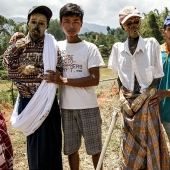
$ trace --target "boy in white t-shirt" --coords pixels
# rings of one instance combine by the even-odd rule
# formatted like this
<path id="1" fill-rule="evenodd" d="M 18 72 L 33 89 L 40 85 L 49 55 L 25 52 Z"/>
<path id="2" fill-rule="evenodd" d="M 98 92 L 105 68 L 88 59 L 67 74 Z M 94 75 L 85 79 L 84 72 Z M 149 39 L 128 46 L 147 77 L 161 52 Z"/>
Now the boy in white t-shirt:
<path id="1" fill-rule="evenodd" d="M 81 145 L 81 137 L 84 137 L 87 154 L 92 155 L 93 164 L 96 169 L 102 147 L 101 132 L 101 126 L 102 122 L 95 92 L 93 86 L 97 86 L 99 82 L 99 67 L 104 65 L 104 63 L 100 53 L 96 45 L 80 39 L 78 35 L 83 23 L 83 17 L 84 13 L 82 9 L 76 4 L 69 3 L 60 8 L 60 24 L 66 36 L 66 40 L 58 42 L 59 47 L 62 59 L 63 59 L 63 73 L 62 77 L 59 72 L 47 71 L 51 73 L 50 75 L 44 75 L 46 82 L 54 82 L 60 85 L 60 103 L 64 135 L 64 154 L 68 155 L 69 164 L 71 169 L 75 170 L 79 169 L 79 155 L 78 151 Z"/>

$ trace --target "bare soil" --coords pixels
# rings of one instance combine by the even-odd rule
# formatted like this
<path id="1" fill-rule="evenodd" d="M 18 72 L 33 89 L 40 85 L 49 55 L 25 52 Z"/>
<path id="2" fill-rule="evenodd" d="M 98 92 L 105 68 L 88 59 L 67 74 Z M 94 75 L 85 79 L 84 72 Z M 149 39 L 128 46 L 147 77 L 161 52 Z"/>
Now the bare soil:
<path id="1" fill-rule="evenodd" d="M 0 105 L 0 109 L 6 121 L 7 126 L 10 137 L 12 142 L 14 154 L 14 170 L 27 170 L 28 168 L 27 160 L 26 147 L 26 140 L 24 135 L 20 132 L 12 128 L 10 123 L 10 119 L 13 108 L 10 104 L 6 103 L 1 103 Z M 103 122 L 102 121 L 103 142 L 103 144 L 107 135 L 112 117 L 113 107 L 112 109 L 113 102 L 115 106 L 116 104 L 117 106 L 116 100 L 118 102 L 117 98 L 118 90 L 115 88 L 113 88 L 107 91 L 102 89 L 98 95 L 98 99 L 99 105 L 101 111 L 101 115 Z M 115 128 L 114 133 L 110 142 L 109 143 L 105 156 L 103 166 L 105 170 L 110 170 L 119 168 L 118 167 L 118 162 L 119 144 L 120 128 L 119 121 L 120 123 L 119 119 L 118 122 Z M 92 163 L 91 156 L 87 155 L 86 152 L 83 139 L 82 140 L 82 145 L 80 149 L 80 162 L 81 170 L 92 170 L 94 169 Z M 63 169 L 65 170 L 69 170 L 69 166 L 67 158 L 64 154 L 63 157 Z"/>

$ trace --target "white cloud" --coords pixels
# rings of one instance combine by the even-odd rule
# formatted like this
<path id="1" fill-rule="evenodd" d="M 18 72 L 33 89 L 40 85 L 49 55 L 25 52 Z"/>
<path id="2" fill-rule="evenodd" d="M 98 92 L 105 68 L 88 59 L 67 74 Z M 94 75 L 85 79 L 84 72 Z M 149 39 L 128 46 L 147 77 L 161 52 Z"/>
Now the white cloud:
<path id="1" fill-rule="evenodd" d="M 0 15 L 3 15 L 4 17 L 19 16 L 24 17 L 26 18 L 29 10 L 32 6 L 39 5 L 45 5 L 49 7 L 53 12 L 53 19 L 57 18 L 58 20 L 59 18 L 59 11 L 62 6 L 69 2 L 78 4 L 79 5 L 83 8 L 85 13 L 84 17 L 84 21 L 112 27 L 113 28 L 117 28 L 119 25 L 118 14 L 121 9 L 126 6 L 131 6 L 133 5 L 137 7 L 141 13 L 147 13 L 152 10 L 157 9 L 158 9 L 160 13 L 164 8 L 165 7 L 169 7 L 170 1 L 170 0 L 167 0 L 163 2 L 160 0 L 143 0 L 142 2 L 138 1 L 130 0 L 61 0 L 29 0 L 16 0 L 18 1 L 10 0 L 1 0 L 0 11 L 1 11 Z"/>

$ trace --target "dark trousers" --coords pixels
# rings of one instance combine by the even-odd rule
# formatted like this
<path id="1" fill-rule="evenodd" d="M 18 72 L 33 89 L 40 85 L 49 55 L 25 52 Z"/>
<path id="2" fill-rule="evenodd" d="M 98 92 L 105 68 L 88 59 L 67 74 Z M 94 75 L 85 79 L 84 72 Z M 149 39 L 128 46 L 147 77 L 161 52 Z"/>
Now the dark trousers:
<path id="1" fill-rule="evenodd" d="M 57 98 L 55 98 L 53 105 L 49 114 L 45 120 L 39 128 L 32 134 L 28 136 L 27 137 L 27 150 L 29 169 L 32 170 L 62 170 L 62 159 L 61 152 L 62 144 L 61 123 L 60 111 L 59 108 Z M 20 98 L 19 107 L 19 115 L 31 99 L 25 98 Z"/>

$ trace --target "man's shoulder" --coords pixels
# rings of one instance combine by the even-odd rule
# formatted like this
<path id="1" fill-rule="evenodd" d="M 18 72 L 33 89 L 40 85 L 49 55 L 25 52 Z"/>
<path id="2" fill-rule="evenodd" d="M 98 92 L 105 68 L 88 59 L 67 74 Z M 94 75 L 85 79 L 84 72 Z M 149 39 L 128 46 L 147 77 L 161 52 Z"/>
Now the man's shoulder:
<path id="1" fill-rule="evenodd" d="M 66 46 L 66 40 L 61 40 L 63 41 L 57 41 L 57 44 L 59 48 L 65 48 Z"/>
<path id="2" fill-rule="evenodd" d="M 166 47 L 166 43 L 164 41 L 164 43 L 160 45 L 161 53 L 164 54 L 162 53 L 169 54 L 169 52 L 168 52 Z"/>
<path id="3" fill-rule="evenodd" d="M 66 40 L 61 40 L 63 41 L 57 41 L 58 44 L 61 44 L 66 43 Z"/>
<path id="4" fill-rule="evenodd" d="M 83 47 L 89 50 L 89 51 L 98 50 L 99 49 L 94 43 L 84 40 L 83 40 L 81 44 L 82 44 L 82 48 Z"/>
<path id="5" fill-rule="evenodd" d="M 119 49 L 123 50 L 125 45 L 125 42 L 117 42 L 113 44 L 112 49 Z"/>
<path id="6" fill-rule="evenodd" d="M 115 47 L 124 45 L 125 42 L 115 42 L 113 46 L 115 46 Z"/>
<path id="7" fill-rule="evenodd" d="M 84 44 L 88 46 L 97 47 L 94 43 L 84 40 L 83 39 Z"/>
<path id="8" fill-rule="evenodd" d="M 151 43 L 157 43 L 159 42 L 155 39 L 157 38 L 151 37 L 147 38 L 142 39 L 146 42 Z"/>

